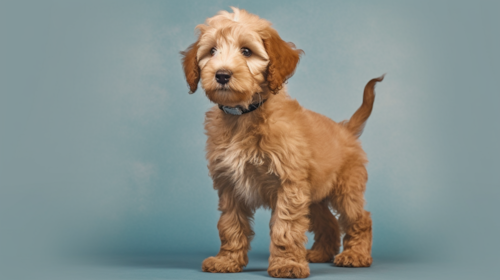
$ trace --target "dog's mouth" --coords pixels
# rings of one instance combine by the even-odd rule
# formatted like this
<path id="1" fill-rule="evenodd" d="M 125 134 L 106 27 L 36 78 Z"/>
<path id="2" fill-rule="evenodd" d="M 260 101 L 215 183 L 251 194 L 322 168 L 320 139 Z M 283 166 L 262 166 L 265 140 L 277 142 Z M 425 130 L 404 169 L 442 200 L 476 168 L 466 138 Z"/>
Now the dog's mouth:
<path id="1" fill-rule="evenodd" d="M 228 92 L 232 90 L 231 89 L 228 84 L 224 85 L 218 84 L 216 88 L 217 92 L 218 91 Z"/>
<path id="2" fill-rule="evenodd" d="M 218 83 L 211 79 L 205 82 L 206 86 L 203 87 L 207 96 L 211 102 L 221 105 L 230 107 L 241 106 L 246 109 L 248 105 L 252 103 L 254 94 L 263 90 L 253 85 L 241 84 L 233 76 L 234 81 L 230 81 L 227 83 Z M 203 79 L 201 84 L 204 85 Z"/>

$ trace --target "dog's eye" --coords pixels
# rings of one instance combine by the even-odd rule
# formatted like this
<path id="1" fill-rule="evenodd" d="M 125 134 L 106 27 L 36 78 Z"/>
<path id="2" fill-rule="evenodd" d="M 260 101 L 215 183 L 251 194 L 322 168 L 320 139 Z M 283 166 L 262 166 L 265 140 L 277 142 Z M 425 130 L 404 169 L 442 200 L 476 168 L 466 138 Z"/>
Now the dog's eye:
<path id="1" fill-rule="evenodd" d="M 242 47 L 241 52 L 245 57 L 250 57 L 252 54 L 251 50 L 247 48 L 243 48 Z"/>
<path id="2" fill-rule="evenodd" d="M 217 48 L 213 48 L 210 50 L 210 54 L 213 56 L 214 56 L 217 50 L 215 49 Z"/>

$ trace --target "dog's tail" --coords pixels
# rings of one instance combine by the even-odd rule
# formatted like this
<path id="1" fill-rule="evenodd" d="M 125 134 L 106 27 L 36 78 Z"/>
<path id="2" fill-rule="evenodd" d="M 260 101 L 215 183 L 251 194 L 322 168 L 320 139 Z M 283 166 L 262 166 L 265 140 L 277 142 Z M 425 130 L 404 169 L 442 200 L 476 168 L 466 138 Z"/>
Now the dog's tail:
<path id="1" fill-rule="evenodd" d="M 381 82 L 384 78 L 385 74 L 380 77 L 370 80 L 365 87 L 364 92 L 363 98 L 363 102 L 359 109 L 355 112 L 348 122 L 344 123 L 345 127 L 358 137 L 360 137 L 362 133 L 365 126 L 366 122 L 372 111 L 375 97 L 374 89 L 377 82 Z"/>

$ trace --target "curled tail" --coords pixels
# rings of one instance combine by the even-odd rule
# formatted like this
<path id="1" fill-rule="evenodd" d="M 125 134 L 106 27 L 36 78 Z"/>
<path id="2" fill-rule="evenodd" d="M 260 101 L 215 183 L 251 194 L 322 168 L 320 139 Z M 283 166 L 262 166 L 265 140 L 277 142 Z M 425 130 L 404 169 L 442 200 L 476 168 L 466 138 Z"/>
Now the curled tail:
<path id="1" fill-rule="evenodd" d="M 365 87 L 364 92 L 363 98 L 363 102 L 359 109 L 355 112 L 348 122 L 344 123 L 345 127 L 358 137 L 362 134 L 366 122 L 372 111 L 375 97 L 374 89 L 377 82 L 381 82 L 384 78 L 385 74 L 380 77 L 370 80 Z"/>

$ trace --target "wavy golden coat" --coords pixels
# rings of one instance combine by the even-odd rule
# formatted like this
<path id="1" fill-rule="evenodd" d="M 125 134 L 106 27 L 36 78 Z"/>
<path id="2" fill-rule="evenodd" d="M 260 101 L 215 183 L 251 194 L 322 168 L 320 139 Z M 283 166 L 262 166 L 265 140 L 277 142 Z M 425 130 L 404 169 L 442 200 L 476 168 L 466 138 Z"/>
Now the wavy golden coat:
<path id="1" fill-rule="evenodd" d="M 207 258 L 202 265 L 202 270 L 210 272 L 240 272 L 248 262 L 247 254 L 253 234 L 251 226 L 252 216 L 256 208 L 263 206 L 272 209 L 270 255 L 268 272 L 272 277 L 293 278 L 306 278 L 309 274 L 308 262 L 329 262 L 334 258 L 335 265 L 357 267 L 370 266 L 372 262 L 371 254 L 372 232 L 370 213 L 364 210 L 364 194 L 367 175 L 365 166 L 367 160 L 358 138 L 372 109 L 374 98 L 374 87 L 383 77 L 371 80 L 366 86 L 362 105 L 349 121 L 337 123 L 326 117 L 301 107 L 298 102 L 287 95 L 284 84 L 293 74 L 302 52 L 293 45 L 282 40 L 269 22 L 245 11 L 233 8 L 233 13 L 223 11 L 196 28 L 200 31 L 199 39 L 183 53 L 183 66 L 191 94 L 196 91 L 199 80 L 208 97 L 213 102 L 221 105 L 248 108 L 250 104 L 260 104 L 259 108 L 249 113 L 241 115 L 229 115 L 215 106 L 206 113 L 205 128 L 208 137 L 206 146 L 209 171 L 219 195 L 219 209 L 222 213 L 218 225 L 221 243 L 220 252 L 214 257 Z M 315 241 L 311 251 L 305 248 L 307 230 L 314 231 Z M 228 84 L 221 84 L 214 76 L 222 70 L 230 75 Z M 343 239 L 344 251 L 339 254 L 341 231 L 345 234 Z M 329 209 L 334 209 L 340 216 L 339 221 Z M 243 47 L 251 51 L 251 56 L 242 52 Z"/>

